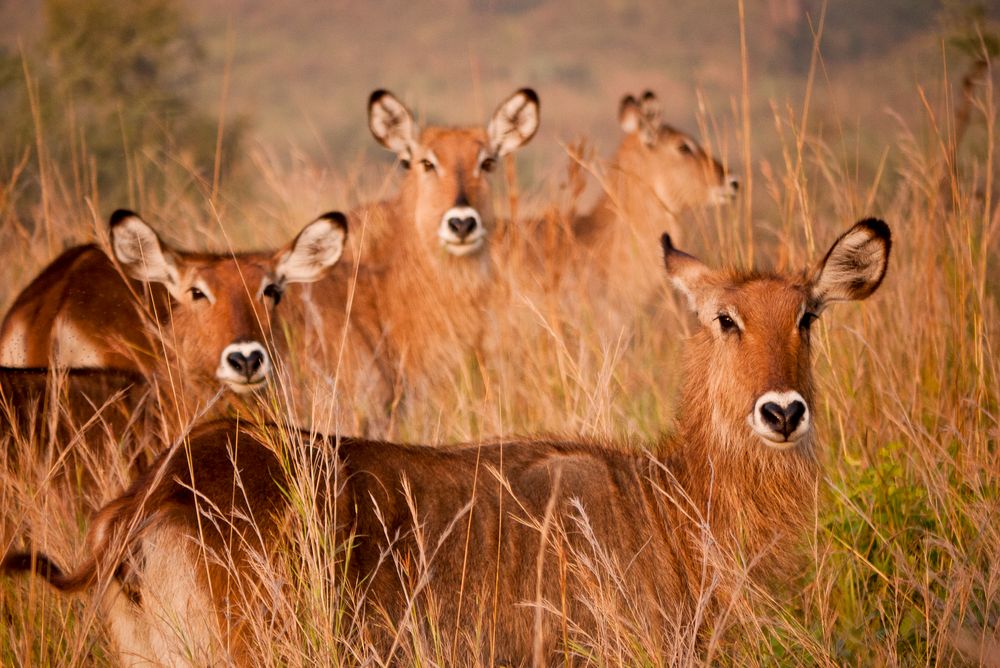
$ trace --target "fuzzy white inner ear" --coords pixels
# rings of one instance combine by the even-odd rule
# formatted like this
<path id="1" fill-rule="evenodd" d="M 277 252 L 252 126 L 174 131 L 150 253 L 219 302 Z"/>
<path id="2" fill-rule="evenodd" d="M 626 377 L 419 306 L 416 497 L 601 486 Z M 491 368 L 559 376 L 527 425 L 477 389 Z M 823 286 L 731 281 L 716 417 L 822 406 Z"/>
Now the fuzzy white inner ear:
<path id="1" fill-rule="evenodd" d="M 125 219 L 113 227 L 111 235 L 114 254 L 130 276 L 140 281 L 176 284 L 178 280 L 178 272 L 174 261 L 169 252 L 165 250 L 156 233 L 142 220 L 134 216 Z"/>
<path id="2" fill-rule="evenodd" d="M 707 279 L 712 272 L 701 261 L 682 252 L 674 251 L 666 259 L 668 276 L 675 288 L 687 298 L 690 309 L 697 314 L 705 310 L 707 306 L 706 301 L 710 290 L 706 290 Z"/>
<path id="3" fill-rule="evenodd" d="M 699 313 L 699 304 L 695 293 L 688 283 L 674 276 L 671 281 L 671 282 L 675 289 L 686 297 L 688 304 L 690 310 L 695 313 Z"/>
<path id="4" fill-rule="evenodd" d="M 376 102 L 372 106 L 370 113 L 369 122 L 372 133 L 383 145 L 400 155 L 408 154 L 412 145 L 416 139 L 416 126 L 408 109 L 397 99 L 389 94 L 385 94 Z"/>
<path id="5" fill-rule="evenodd" d="M 621 128 L 624 133 L 629 134 L 636 132 L 639 128 L 639 112 L 637 106 L 631 105 L 623 109 L 619 119 Z"/>
<path id="6" fill-rule="evenodd" d="M 523 93 L 517 93 L 505 102 L 498 108 L 490 122 L 487 129 L 491 147 L 496 155 L 501 156 L 508 154 L 525 143 L 534 135 L 539 125 L 539 110 L 536 102 Z"/>
<path id="7" fill-rule="evenodd" d="M 312 223 L 302 230 L 289 250 L 282 254 L 276 266 L 275 272 L 282 283 L 306 283 L 318 280 L 340 259 L 344 248 L 345 230 L 327 219 L 321 219 Z"/>
<path id="8" fill-rule="evenodd" d="M 885 242 L 866 227 L 859 227 L 851 230 L 835 243 L 814 283 L 813 296 L 822 305 L 830 302 L 860 299 L 868 296 L 883 275 L 887 258 Z"/>

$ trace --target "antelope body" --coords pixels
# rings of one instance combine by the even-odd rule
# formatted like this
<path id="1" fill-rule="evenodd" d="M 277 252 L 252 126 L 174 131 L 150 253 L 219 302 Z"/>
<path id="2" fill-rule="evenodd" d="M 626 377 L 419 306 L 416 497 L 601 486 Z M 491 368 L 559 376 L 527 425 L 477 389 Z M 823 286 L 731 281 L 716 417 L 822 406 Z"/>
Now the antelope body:
<path id="1" fill-rule="evenodd" d="M 125 663 L 151 658 L 166 664 L 224 658 L 246 661 L 254 648 L 242 620 L 262 605 L 256 564 L 283 550 L 283 528 L 293 513 L 286 492 L 300 473 L 321 481 L 317 507 L 335 508 L 330 523 L 339 540 L 352 542 L 348 572 L 364 591 L 366 619 L 387 661 L 397 631 L 414 634 L 431 617 L 452 661 L 542 665 L 567 660 L 599 630 L 602 612 L 654 640 L 649 652 L 667 652 L 677 638 L 697 635 L 699 604 L 710 610 L 734 592 L 724 564 L 745 558 L 752 578 L 764 581 L 789 567 L 791 553 L 811 514 L 818 469 L 813 432 L 809 327 L 829 303 L 868 298 L 884 278 L 890 249 L 889 228 L 881 221 L 866 219 L 840 237 L 814 271 L 797 275 L 714 271 L 662 239 L 668 275 L 701 322 L 688 349 L 675 435 L 644 452 L 623 450 L 609 444 L 551 440 L 514 440 L 438 449 L 347 439 L 319 439 L 291 466 L 268 445 L 283 437 L 273 428 L 247 429 L 223 421 L 209 425 L 163 457 L 158 465 L 100 513 L 89 532 L 90 560 L 66 576 L 44 555 L 14 552 L 3 560 L 6 571 L 36 570 L 62 591 L 76 591 L 98 583 L 108 587 L 102 603 Z M 599 587 L 603 576 L 620 578 L 613 597 Z M 159 620 L 181 621 L 183 634 Z"/>
<path id="2" fill-rule="evenodd" d="M 74 485 L 71 494 L 81 499 L 81 486 L 87 490 L 100 490 L 100 484 L 93 474 L 95 454 L 105 452 L 109 443 L 133 464 L 132 472 L 143 470 L 152 458 L 144 456 L 142 444 L 163 441 L 155 437 L 158 425 L 151 404 L 151 389 L 142 375 L 131 372 L 103 369 L 31 369 L 0 367 L 0 455 L 7 471 L 26 472 L 35 463 L 47 478 L 60 478 Z M 11 532 L 5 530 L 2 535 L 5 540 Z"/>

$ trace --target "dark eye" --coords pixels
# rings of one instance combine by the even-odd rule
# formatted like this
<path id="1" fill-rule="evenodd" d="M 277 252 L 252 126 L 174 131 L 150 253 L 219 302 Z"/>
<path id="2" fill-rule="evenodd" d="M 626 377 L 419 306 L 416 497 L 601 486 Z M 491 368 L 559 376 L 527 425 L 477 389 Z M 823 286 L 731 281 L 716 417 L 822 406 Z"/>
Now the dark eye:
<path id="1" fill-rule="evenodd" d="M 191 296 L 192 301 L 197 301 L 207 299 L 207 295 L 203 291 L 196 287 L 191 287 L 188 292 Z"/>
<path id="2" fill-rule="evenodd" d="M 693 151 L 692 147 L 686 142 L 683 142 L 678 145 L 678 150 L 681 154 L 686 155 L 692 155 Z"/>
<path id="3" fill-rule="evenodd" d="M 480 167 L 483 172 L 492 172 L 496 165 L 496 160 L 490 157 L 486 157 L 481 163 Z"/>
<path id="4" fill-rule="evenodd" d="M 409 170 L 411 165 L 411 164 L 410 160 L 406 159 L 400 159 L 399 163 L 401 168 L 404 170 Z"/>
<path id="5" fill-rule="evenodd" d="M 276 284 L 272 283 L 266 286 L 263 291 L 264 296 L 272 300 L 275 307 L 280 302 L 283 292 L 282 288 Z"/>
<path id="6" fill-rule="evenodd" d="M 435 170 L 435 166 L 433 162 L 428 159 L 422 159 L 420 162 L 426 172 L 431 172 Z"/>
<path id="7" fill-rule="evenodd" d="M 721 331 L 724 333 L 739 333 L 739 328 L 735 321 L 727 314 L 721 312 L 716 319 L 719 323 Z"/>
<path id="8" fill-rule="evenodd" d="M 813 313 L 809 312 L 805 312 L 802 317 L 799 323 L 799 327 L 804 330 L 809 331 L 812 324 L 817 320 L 819 316 Z"/>

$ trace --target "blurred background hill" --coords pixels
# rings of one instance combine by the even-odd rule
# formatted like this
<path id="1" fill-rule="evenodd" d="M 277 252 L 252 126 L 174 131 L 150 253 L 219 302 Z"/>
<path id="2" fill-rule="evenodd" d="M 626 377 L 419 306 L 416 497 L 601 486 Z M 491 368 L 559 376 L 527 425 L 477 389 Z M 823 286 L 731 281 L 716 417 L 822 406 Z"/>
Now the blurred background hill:
<path id="1" fill-rule="evenodd" d="M 623 94 L 652 88 L 665 104 L 665 119 L 705 140 L 739 171 L 744 165 L 741 111 L 743 84 L 739 4 L 733 0 L 670 3 L 623 0 L 569 3 L 552 0 L 454 0 L 431 3 L 363 2 L 294 3 L 253 0 L 214 1 L 8 0 L 0 9 L 0 109 L 6 118 L 0 146 L 0 170 L 29 169 L 41 149 L 62 164 L 78 164 L 78 180 L 97 185 L 106 198 L 136 202 L 135 181 L 147 189 L 178 184 L 162 174 L 172 162 L 216 187 L 253 183 L 254 168 L 244 163 L 248 146 L 264 144 L 282 155 L 303 155 L 322 167 L 347 172 L 375 160 L 388 165 L 392 157 L 370 140 L 365 119 L 366 96 L 376 87 L 390 88 L 427 120 L 457 124 L 483 122 L 497 102 L 518 86 L 534 86 L 542 96 L 543 126 L 532 146 L 518 156 L 522 184 L 555 177 L 567 158 L 561 145 L 585 136 L 599 155 L 608 155 L 617 141 L 616 103 Z M 956 47 L 956 37 L 968 40 L 996 24 L 1000 6 L 955 0 L 770 0 L 746 3 L 747 85 L 753 170 L 781 161 L 782 133 L 801 121 L 816 34 L 821 36 L 808 117 L 810 137 L 830 143 L 846 171 L 862 182 L 872 177 L 892 154 L 900 123 L 923 117 L 922 89 L 928 104 L 940 111 L 947 81 L 955 87 L 971 61 L 970 50 Z M 170 156 L 140 180 L 138 156 Z"/>

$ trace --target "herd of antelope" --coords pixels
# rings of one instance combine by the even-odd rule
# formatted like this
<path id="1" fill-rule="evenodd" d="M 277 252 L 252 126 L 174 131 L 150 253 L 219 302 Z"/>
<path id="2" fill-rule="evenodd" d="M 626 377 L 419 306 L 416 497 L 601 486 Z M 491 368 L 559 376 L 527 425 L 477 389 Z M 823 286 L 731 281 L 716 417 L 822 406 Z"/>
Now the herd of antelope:
<path id="1" fill-rule="evenodd" d="M 546 246 L 527 239 L 520 249 L 498 243 L 489 174 L 537 133 L 540 117 L 537 93 L 523 88 L 501 103 L 484 128 L 419 127 L 411 111 L 391 93 L 378 89 L 368 100 L 368 125 L 377 142 L 394 153 L 405 174 L 395 198 L 317 217 L 281 249 L 217 254 L 172 248 L 134 211 L 112 213 L 108 241 L 67 249 L 20 292 L 3 320 L 0 339 L 0 414 L 9 431 L 38 429 L 37 410 L 56 376 L 65 386 L 68 419 L 82 425 L 103 410 L 123 443 L 130 430 L 158 429 L 161 453 L 137 465 L 133 483 L 98 511 L 89 527 L 86 560 L 67 572 L 22 536 L 4 536 L 4 573 L 33 572 L 64 593 L 92 590 L 122 665 L 253 664 L 258 639 L 246 626 L 269 602 L 258 564 L 286 550 L 296 477 L 322 479 L 311 502 L 332 510 L 329 543 L 349 547 L 329 554 L 343 561 L 342 575 L 362 591 L 373 638 L 391 664 L 404 621 L 417 628 L 431 611 L 444 621 L 438 631 L 458 662 L 518 665 L 585 662 L 567 653 L 570 636 L 598 623 L 579 594 L 589 586 L 586 573 L 566 567 L 565 557 L 593 536 L 605 557 L 624 568 L 630 605 L 664 646 L 679 635 L 697 633 L 695 619 L 721 610 L 737 586 L 719 574 L 705 604 L 705 572 L 720 556 L 749 555 L 752 578 L 764 583 L 787 567 L 809 520 L 819 473 L 809 328 L 831 303 L 865 299 L 880 287 L 891 248 L 889 227 L 878 219 L 862 220 L 843 233 L 815 265 L 793 273 L 714 269 L 674 247 L 673 219 L 684 209 L 724 203 L 736 197 L 740 183 L 691 137 L 665 124 L 655 95 L 625 96 L 620 105 L 621 144 L 611 161 L 603 195 L 591 212 L 573 216 L 560 240 L 587 261 L 560 268 L 562 280 L 588 283 L 590 298 L 610 311 L 624 298 L 653 301 L 665 275 L 698 320 L 684 357 L 676 428 L 669 437 L 641 448 L 599 441 L 523 438 L 441 447 L 379 442 L 384 416 L 404 402 L 419 402 L 439 374 L 493 344 L 491 318 L 560 259 L 537 250 Z M 244 407 L 273 389 L 282 370 L 307 387 L 334 388 L 338 414 L 289 434 L 284 427 L 248 418 Z M 400 565 L 427 561 L 425 545 L 435 550 L 418 587 Z M 521 274 L 514 288 L 496 289 L 516 254 Z M 273 444 L 290 440 L 302 456 L 293 467 Z M 623 284 L 622 264 L 638 265 L 647 282 Z M 285 369 L 289 350 L 300 353 L 296 369 Z M 65 427 L 54 438 L 69 443 Z"/>

